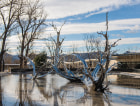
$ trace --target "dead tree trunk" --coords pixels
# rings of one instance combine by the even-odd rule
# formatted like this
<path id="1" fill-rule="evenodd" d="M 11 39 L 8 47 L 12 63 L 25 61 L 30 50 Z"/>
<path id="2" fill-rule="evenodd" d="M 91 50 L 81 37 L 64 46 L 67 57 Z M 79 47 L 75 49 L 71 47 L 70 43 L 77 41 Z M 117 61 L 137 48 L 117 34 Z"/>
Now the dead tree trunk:
<path id="1" fill-rule="evenodd" d="M 52 40 L 55 44 L 55 50 L 54 63 L 55 66 L 58 66 L 59 62 L 60 54 L 61 46 L 64 40 L 63 38 L 60 42 L 60 33 L 62 28 L 65 23 L 65 21 L 61 26 L 59 30 L 57 28 L 53 23 L 51 25 L 56 33 L 57 33 L 57 39 L 56 40 L 52 38 Z"/>
<path id="2" fill-rule="evenodd" d="M 103 37 L 105 38 L 105 45 L 104 54 L 103 58 L 105 59 L 106 59 L 105 69 L 104 67 L 101 63 L 101 60 L 102 58 L 100 58 L 100 55 L 98 59 L 100 63 L 101 71 L 98 81 L 95 83 L 95 91 L 100 91 L 104 92 L 105 88 L 104 88 L 103 84 L 105 77 L 106 71 L 108 70 L 109 66 L 110 58 L 109 60 L 110 55 L 110 51 L 108 37 L 108 13 L 106 13 L 106 33 L 104 34 L 103 32 L 97 33 L 104 36 Z"/>

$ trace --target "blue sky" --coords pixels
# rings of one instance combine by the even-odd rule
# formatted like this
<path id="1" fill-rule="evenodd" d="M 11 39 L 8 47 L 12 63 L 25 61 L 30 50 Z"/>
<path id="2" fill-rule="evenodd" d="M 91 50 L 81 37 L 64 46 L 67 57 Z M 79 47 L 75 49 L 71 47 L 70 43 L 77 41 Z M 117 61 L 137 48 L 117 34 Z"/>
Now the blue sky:
<path id="1" fill-rule="evenodd" d="M 84 35 L 88 33 L 97 35 L 97 32 L 101 31 L 105 31 L 105 28 L 106 12 L 109 12 L 108 16 L 109 22 L 109 34 L 110 42 L 112 42 L 120 38 L 123 40 L 119 41 L 118 46 L 113 49 L 118 49 L 118 53 L 122 53 L 128 50 L 134 51 L 136 52 L 140 52 L 140 0 L 42 0 L 45 11 L 48 15 L 48 16 L 46 20 L 47 25 L 53 21 L 58 27 L 58 28 L 62 25 L 65 20 L 66 22 L 61 31 L 61 38 L 65 38 L 65 40 L 63 44 L 63 49 L 65 53 L 65 51 L 69 51 L 75 46 L 81 53 L 84 49 L 84 40 L 83 42 Z M 47 38 L 51 35 L 51 36 L 56 37 L 55 33 L 49 25 L 44 32 L 44 33 L 41 38 Z M 35 42 L 35 48 L 34 46 L 35 51 L 46 49 L 46 46 L 44 42 L 40 40 Z M 9 41 L 11 45 L 15 45 L 11 47 L 9 46 L 11 52 L 13 52 L 14 51 L 17 44 L 16 40 L 11 40 L 16 36 L 9 37 Z"/>

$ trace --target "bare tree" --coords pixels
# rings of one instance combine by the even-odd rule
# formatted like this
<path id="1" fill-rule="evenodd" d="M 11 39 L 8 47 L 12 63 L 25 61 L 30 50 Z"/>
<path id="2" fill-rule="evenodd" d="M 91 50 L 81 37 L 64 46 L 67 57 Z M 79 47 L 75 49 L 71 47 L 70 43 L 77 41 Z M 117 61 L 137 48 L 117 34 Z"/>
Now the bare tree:
<path id="1" fill-rule="evenodd" d="M 92 56 L 91 53 L 94 52 L 95 52 L 95 44 L 94 46 L 96 39 L 95 41 L 95 37 L 93 35 L 89 35 L 87 33 L 84 37 L 85 44 L 87 55 L 88 53 L 88 59 L 89 63 L 88 66 L 91 67 L 92 63 L 91 58 L 92 60 Z"/>
<path id="2" fill-rule="evenodd" d="M 20 42 L 19 48 L 20 50 L 20 56 L 19 54 L 20 60 L 20 68 L 24 68 L 24 56 L 28 56 L 28 54 L 30 50 L 33 45 L 33 41 L 39 38 L 40 33 L 41 33 L 44 28 L 46 16 L 45 14 L 44 16 L 43 9 L 39 7 L 41 6 L 39 1 L 37 0 L 33 2 L 26 2 L 26 7 L 23 8 L 22 11 L 23 14 L 21 16 L 19 13 L 17 20 L 19 27 L 17 30 L 18 34 L 19 34 Z"/>
<path id="3" fill-rule="evenodd" d="M 6 0 L 0 0 L 0 9 L 4 8 L 10 5 L 11 4 L 10 1 Z"/>
<path id="4" fill-rule="evenodd" d="M 51 62 L 53 65 L 54 63 L 54 58 L 55 50 L 55 46 L 54 37 L 53 39 L 50 35 L 50 39 L 47 39 L 46 45 L 50 56 L 52 61 Z"/>
<path id="5" fill-rule="evenodd" d="M 55 52 L 54 57 L 54 65 L 58 66 L 58 64 L 60 60 L 59 61 L 60 57 L 60 52 L 62 52 L 61 47 L 62 44 L 64 40 L 64 37 L 61 41 L 60 37 L 60 33 L 62 28 L 65 23 L 65 21 L 61 26 L 59 30 L 56 26 L 57 25 L 54 25 L 53 21 L 51 25 L 52 26 L 57 35 L 57 38 L 56 41 L 53 37 L 52 40 L 54 42 L 55 46 L 55 50 L 54 54 Z"/>
<path id="6" fill-rule="evenodd" d="M 115 42 L 112 44 L 109 43 L 108 27 L 108 13 L 106 13 L 106 29 L 105 33 L 101 32 L 96 32 L 100 35 L 104 37 L 102 38 L 105 38 L 105 44 L 104 48 L 102 46 L 102 49 L 104 49 L 103 52 L 101 52 L 101 47 L 100 47 L 101 45 L 100 44 L 101 42 L 97 40 L 94 42 L 96 50 L 98 51 L 97 57 L 100 67 L 100 73 L 98 78 L 99 79 L 95 81 L 95 79 L 92 75 L 92 74 L 88 69 L 87 72 L 89 73 L 83 73 L 89 78 L 90 78 L 93 84 L 93 87 L 95 91 L 100 91 L 105 92 L 103 91 L 107 88 L 108 84 L 106 86 L 102 83 L 104 83 L 104 80 L 106 76 L 107 72 L 108 72 L 112 69 L 112 65 L 110 68 L 109 65 L 111 57 L 111 48 L 116 46 L 116 43 L 121 39 L 119 39 Z M 106 61 L 104 65 L 103 63 L 103 59 Z"/>
<path id="7" fill-rule="evenodd" d="M 17 14 L 20 10 L 21 8 L 22 7 L 17 5 L 20 3 L 16 0 L 1 0 L 1 3 L 3 3 L 4 6 L 1 5 L 3 4 L 1 4 L 0 13 L 0 17 L 2 25 L 0 26 L 2 27 L 1 30 L 2 28 L 1 33 L 2 31 L 0 38 L 1 40 L 2 38 L 1 42 L 2 40 L 0 55 L 0 72 L 1 70 L 3 58 L 3 56 L 6 51 L 6 42 L 7 38 L 11 35 L 12 31 L 17 27 L 15 23 L 16 22 Z"/>
<path id="8" fill-rule="evenodd" d="M 105 66 L 102 64 L 100 64 L 101 69 L 101 73 L 99 77 L 99 78 L 95 84 L 95 90 L 98 91 L 96 90 L 104 91 L 105 87 L 104 89 L 103 84 L 105 77 L 105 75 L 109 67 L 110 59 L 110 54 L 111 46 L 109 44 L 108 27 L 108 13 L 106 13 L 106 32 L 105 33 L 101 32 L 96 32 L 101 35 L 105 38 L 105 42 L 104 53 L 105 53 L 104 57 L 106 60 Z M 98 61 L 101 63 L 102 60 L 100 59 L 102 59 L 101 54 L 98 54 Z"/>

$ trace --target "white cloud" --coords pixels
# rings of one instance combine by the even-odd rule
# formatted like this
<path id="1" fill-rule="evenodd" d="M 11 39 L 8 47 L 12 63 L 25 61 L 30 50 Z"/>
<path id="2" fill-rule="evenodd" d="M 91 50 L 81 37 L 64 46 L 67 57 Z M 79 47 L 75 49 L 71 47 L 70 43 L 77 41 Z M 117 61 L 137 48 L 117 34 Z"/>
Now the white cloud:
<path id="1" fill-rule="evenodd" d="M 76 41 L 64 41 L 62 47 L 62 48 L 66 48 L 69 49 L 73 48 L 74 45 L 76 48 L 85 47 L 85 42 L 82 40 L 78 40 Z M 136 37 L 138 38 L 123 38 L 117 43 L 118 45 L 131 44 L 140 44 L 140 37 Z M 37 50 L 39 52 L 46 48 L 46 46 L 44 42 L 42 41 L 36 41 L 35 46 L 34 44 L 35 48 L 34 46 L 36 52 Z M 17 54 L 17 50 L 16 46 L 9 45 L 13 47 L 12 48 L 11 47 L 9 52 L 13 54 Z M 110 43 L 112 43 L 118 40 L 116 39 L 110 39 Z M 105 44 L 103 42 L 105 41 L 103 39 L 102 44 Z"/>
<path id="2" fill-rule="evenodd" d="M 135 25 L 129 30 L 125 32 L 127 33 L 136 33 L 140 31 L 140 25 Z"/>
<path id="3" fill-rule="evenodd" d="M 125 38 L 123 39 L 118 43 L 122 45 L 123 44 L 140 44 L 140 38 L 136 37 L 138 38 Z"/>
<path id="4" fill-rule="evenodd" d="M 68 23 L 66 23 L 63 27 L 61 33 L 61 35 L 67 35 L 76 34 L 91 33 L 99 31 L 105 31 L 106 29 L 105 22 L 100 22 L 102 23 L 75 23 L 77 24 L 71 23 L 66 24 Z M 109 21 L 109 31 L 120 30 L 129 30 L 127 31 L 132 30 L 140 30 L 140 18 L 136 18 L 134 19 L 129 19 L 117 20 Z M 10 36 L 7 41 L 9 45 L 7 46 L 10 47 L 15 47 L 15 51 L 16 50 L 19 42 L 18 36 L 14 35 L 15 36 Z M 122 39 L 119 43 L 120 44 L 125 44 L 140 43 L 140 39 L 138 38 L 124 38 L 126 39 Z M 77 44 L 78 46 L 79 47 L 84 45 L 83 41 L 68 41 L 63 43 L 64 46 L 68 46 L 71 47 L 73 43 L 74 44 Z M 50 36 L 50 32 L 52 35 L 53 36 L 57 34 L 53 31 L 53 29 L 52 28 L 48 28 L 47 27 L 45 35 L 44 33 L 42 37 L 42 38 L 46 38 Z M 44 46 L 45 46 L 43 41 L 36 41 L 35 46 L 38 47 L 44 48 Z"/>
<path id="5" fill-rule="evenodd" d="M 131 44 L 140 44 L 140 37 L 135 37 L 137 38 L 123 38 L 117 42 L 118 45 Z M 85 44 L 84 40 L 79 40 L 75 41 L 64 41 L 63 46 L 64 47 L 72 48 L 74 44 L 75 45 L 76 45 L 77 48 L 82 47 L 86 46 L 85 45 Z M 110 44 L 111 44 L 119 39 L 111 39 L 109 40 Z M 102 40 L 102 44 L 105 44 L 103 43 L 106 41 Z M 102 46 L 103 46 L 104 45 L 102 45 Z"/>
<path id="6" fill-rule="evenodd" d="M 90 15 L 94 14 L 101 13 L 108 11 L 113 11 L 111 10 L 117 9 L 121 6 L 128 5 L 132 5 L 139 4 L 140 2 L 140 0 L 58 0 L 60 1 L 56 0 L 42 0 L 43 4 L 45 7 L 45 9 L 48 14 L 48 18 L 52 19 L 63 18 L 68 16 L 79 15 L 77 14 L 82 14 L 86 13 L 91 12 Z"/>
<path id="7" fill-rule="evenodd" d="M 73 48 L 74 45 L 76 49 L 77 46 L 77 48 L 85 46 L 85 44 L 84 40 L 79 40 L 75 41 L 64 41 L 63 45 L 62 46 L 69 48 Z"/>
<path id="8" fill-rule="evenodd" d="M 121 38 L 125 36 L 124 35 L 116 34 L 110 34 L 113 36 Z"/>
<path id="9" fill-rule="evenodd" d="M 18 43 L 19 41 L 18 35 L 11 35 L 13 36 L 9 36 L 7 39 L 8 44 L 9 43 L 14 42 Z"/>
<path id="10" fill-rule="evenodd" d="M 87 17 L 97 14 L 103 13 L 115 10 L 116 9 L 112 7 L 108 7 L 106 8 L 105 8 L 99 11 L 98 12 L 94 11 L 84 17 Z"/>
<path id="11" fill-rule="evenodd" d="M 73 23 L 68 23 L 67 25 L 67 23 L 62 27 L 61 34 L 65 35 L 68 34 L 76 34 L 91 33 L 95 32 L 104 31 L 106 30 L 106 22 L 102 22 L 100 23 L 75 23 L 77 24 Z M 140 18 L 136 18 L 134 19 L 127 19 L 117 20 L 109 21 L 109 31 L 120 30 L 136 31 L 140 30 Z M 46 33 L 44 34 L 45 36 L 43 37 L 49 37 L 51 33 L 52 36 L 56 35 L 56 34 L 50 26 L 48 29 L 47 27 Z"/>
<path id="12" fill-rule="evenodd" d="M 137 38 L 122 38 L 118 43 L 118 45 L 131 44 L 140 44 L 140 37 L 135 37 Z M 116 39 L 111 39 L 110 42 L 112 42 L 112 43 L 118 40 Z"/>

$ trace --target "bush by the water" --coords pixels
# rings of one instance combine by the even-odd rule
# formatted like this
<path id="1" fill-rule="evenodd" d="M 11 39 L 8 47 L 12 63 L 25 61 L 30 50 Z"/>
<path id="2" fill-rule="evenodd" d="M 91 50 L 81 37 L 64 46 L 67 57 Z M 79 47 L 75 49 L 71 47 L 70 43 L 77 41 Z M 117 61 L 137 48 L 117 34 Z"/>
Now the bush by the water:
<path id="1" fill-rule="evenodd" d="M 34 58 L 35 66 L 41 66 L 45 63 L 46 63 L 47 58 L 47 54 L 44 52 L 42 52 L 39 54 Z"/>

